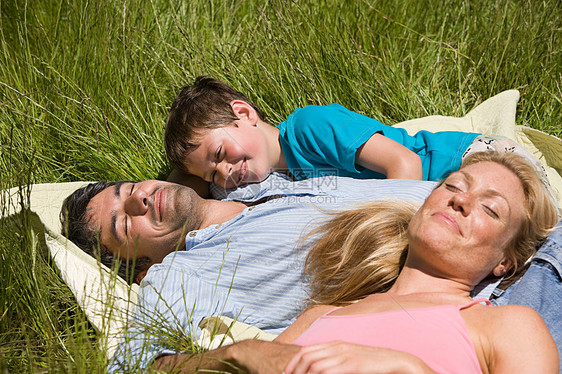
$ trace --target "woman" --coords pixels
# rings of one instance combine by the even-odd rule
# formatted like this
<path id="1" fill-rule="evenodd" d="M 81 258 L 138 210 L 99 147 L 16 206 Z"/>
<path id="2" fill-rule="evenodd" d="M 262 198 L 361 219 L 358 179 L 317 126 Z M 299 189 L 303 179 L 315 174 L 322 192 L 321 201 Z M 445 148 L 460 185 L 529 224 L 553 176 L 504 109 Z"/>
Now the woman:
<path id="1" fill-rule="evenodd" d="M 428 370 L 469 372 L 470 367 L 475 372 L 558 372 L 556 347 L 538 314 L 531 309 L 519 306 L 490 307 L 474 303 L 469 294 L 479 282 L 490 274 L 502 276 L 517 269 L 533 252 L 538 238 L 546 236 L 556 222 L 556 210 L 548 204 L 542 187 L 531 170 L 515 156 L 483 153 L 470 157 L 459 172 L 453 173 L 428 198 L 411 220 L 407 232 L 408 250 L 402 270 L 387 292 L 373 294 L 339 309 L 323 305 L 308 310 L 280 337 L 279 341 L 307 345 L 340 339 L 365 345 L 370 344 L 385 348 L 362 349 L 371 365 L 413 365 Z M 344 365 L 350 370 L 343 345 L 331 344 L 305 348 L 291 360 L 285 372 L 306 372 L 313 364 L 315 369 L 324 366 Z M 333 279 L 327 283 L 317 277 L 314 283 L 316 287 L 313 297 L 321 300 L 330 298 L 329 285 L 337 284 L 338 290 L 355 288 L 362 265 L 356 255 L 341 255 L 346 260 L 336 265 L 342 268 L 351 260 L 358 265 L 347 266 L 346 276 L 354 279 L 355 284 L 347 285 L 344 279 Z M 318 260 L 320 251 L 318 246 L 309 259 L 309 266 Z M 349 299 L 346 294 L 340 294 L 332 300 L 337 304 Z M 453 334 L 469 340 L 468 345 L 449 337 Z M 380 354 L 390 355 L 392 360 L 382 361 Z M 384 337 L 378 343 L 369 333 Z M 361 293 L 353 289 L 353 298 L 361 298 Z M 392 326 L 386 335 L 382 332 L 392 321 Z M 450 351 L 436 353 L 437 346 Z M 316 264 L 317 275 L 325 268 Z M 387 348 L 400 347 L 412 353 Z M 426 329 L 432 323 L 431 329 L 435 340 Z M 383 283 L 363 281 L 363 285 Z M 458 325 L 448 330 L 447 323 Z M 353 362 L 358 363 L 355 351 Z M 514 341 L 521 345 L 517 350 Z M 393 337 L 397 342 L 387 342 Z M 413 325 L 407 324 L 415 318 Z"/>
<path id="2" fill-rule="evenodd" d="M 517 156 L 483 153 L 468 158 L 459 172 L 454 173 L 435 189 L 411 220 L 406 235 L 408 247 L 398 278 L 377 289 L 381 278 L 393 278 L 392 272 L 398 268 L 399 260 L 389 259 L 392 270 L 380 270 L 379 264 L 368 267 L 373 246 L 360 245 L 366 255 L 340 250 L 341 258 L 331 271 L 313 258 L 323 254 L 321 243 L 311 254 L 309 267 L 319 275 L 315 278 L 313 299 L 319 302 L 346 306 L 319 305 L 309 309 L 273 343 L 244 342 L 214 352 L 206 357 L 232 362 L 238 363 L 253 372 L 279 372 L 285 369 L 285 373 L 324 372 L 481 372 L 558 372 L 558 359 L 556 345 L 539 315 L 530 308 L 519 306 L 490 307 L 473 301 L 469 294 L 481 280 L 490 275 L 501 276 L 514 272 L 533 252 L 539 240 L 544 239 L 557 220 L 557 215 L 533 169 Z M 344 241 L 362 237 L 352 232 Z M 306 347 L 297 348 L 293 345 L 277 343 L 295 343 Z M 337 277 L 330 281 L 330 273 Z"/>

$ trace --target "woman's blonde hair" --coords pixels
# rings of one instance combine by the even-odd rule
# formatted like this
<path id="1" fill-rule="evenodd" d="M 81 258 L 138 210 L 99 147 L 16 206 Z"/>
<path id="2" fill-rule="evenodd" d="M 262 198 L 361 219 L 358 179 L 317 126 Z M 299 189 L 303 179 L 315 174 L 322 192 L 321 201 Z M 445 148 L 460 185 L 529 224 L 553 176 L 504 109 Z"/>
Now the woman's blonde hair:
<path id="1" fill-rule="evenodd" d="M 315 243 L 308 256 L 305 265 L 305 271 L 311 280 L 311 294 L 309 301 L 314 304 L 342 305 L 365 297 L 372 293 L 383 292 L 391 287 L 404 263 L 406 257 L 408 244 L 406 234 L 410 220 L 420 206 L 405 201 L 395 200 L 376 200 L 353 209 L 334 214 L 332 219 L 309 234 L 320 237 Z M 506 255 L 515 263 L 509 274 L 514 274 L 536 251 L 537 247 L 550 233 L 558 221 L 557 207 L 553 204 L 535 171 L 522 157 L 512 153 L 499 153 L 492 151 L 472 154 L 464 160 L 461 169 L 469 165 L 487 161 L 499 164 L 512 171 L 521 181 L 525 196 L 526 218 L 516 236 L 506 250 Z"/>
<path id="2" fill-rule="evenodd" d="M 396 278 L 404 262 L 408 242 L 406 233 L 410 220 L 420 205 L 400 200 L 376 200 L 358 206 L 352 209 L 333 214 L 333 218 L 310 233 L 309 236 L 320 236 L 309 253 L 305 265 L 305 272 L 310 276 L 311 294 L 309 301 L 313 304 L 321 304 L 342 305 L 348 302 L 362 298 L 370 294 L 388 290 Z"/>

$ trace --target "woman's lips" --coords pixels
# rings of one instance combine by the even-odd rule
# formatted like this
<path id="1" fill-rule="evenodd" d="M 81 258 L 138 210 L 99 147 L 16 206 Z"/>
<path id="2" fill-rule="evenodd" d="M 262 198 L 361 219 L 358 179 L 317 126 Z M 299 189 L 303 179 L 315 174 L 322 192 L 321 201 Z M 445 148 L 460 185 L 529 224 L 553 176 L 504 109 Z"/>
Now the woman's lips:
<path id="1" fill-rule="evenodd" d="M 447 213 L 443 212 L 438 212 L 434 214 L 435 217 L 444 222 L 448 225 L 450 226 L 462 236 L 462 232 L 457 222 L 453 216 Z"/>

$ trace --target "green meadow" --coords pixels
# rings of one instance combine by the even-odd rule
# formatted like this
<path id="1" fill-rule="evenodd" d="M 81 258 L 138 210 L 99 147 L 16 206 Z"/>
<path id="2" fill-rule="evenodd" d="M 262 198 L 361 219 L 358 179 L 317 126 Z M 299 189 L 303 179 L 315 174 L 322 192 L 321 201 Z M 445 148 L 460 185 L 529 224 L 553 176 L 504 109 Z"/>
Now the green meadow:
<path id="1" fill-rule="evenodd" d="M 518 89 L 521 95 L 516 118 L 517 125 L 526 125 L 560 137 L 562 133 L 562 12 L 559 0 L 442 0 L 396 1 L 202 0 L 182 1 L 160 0 L 0 0 L 0 189 L 22 186 L 21 201 L 25 204 L 27 187 L 33 183 L 78 181 L 84 180 L 165 179 L 170 170 L 163 149 L 163 131 L 168 109 L 179 89 L 202 74 L 225 80 L 262 107 L 273 125 L 282 121 L 296 108 L 311 104 L 338 103 L 388 124 L 430 115 L 463 116 L 482 101 L 506 89 Z M 31 217 L 25 212 L 14 219 L 0 221 L 0 373 L 104 372 L 105 354 L 98 349 L 96 334 L 31 229 Z"/>

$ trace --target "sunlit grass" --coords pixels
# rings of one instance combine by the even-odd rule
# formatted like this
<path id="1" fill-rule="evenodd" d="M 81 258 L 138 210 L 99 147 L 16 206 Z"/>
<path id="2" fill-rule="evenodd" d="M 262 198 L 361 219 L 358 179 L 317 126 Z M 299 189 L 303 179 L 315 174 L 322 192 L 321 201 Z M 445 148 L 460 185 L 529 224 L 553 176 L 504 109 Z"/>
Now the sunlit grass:
<path id="1" fill-rule="evenodd" d="M 462 116 L 484 100 L 504 90 L 515 88 L 522 94 L 517 113 L 517 124 L 527 125 L 558 136 L 562 135 L 562 41 L 562 17 L 557 0 L 533 1 L 391 1 L 240 1 L 212 0 L 181 2 L 162 0 L 71 1 L 67 0 L 0 0 L 0 188 L 44 182 L 162 178 L 169 172 L 163 149 L 163 128 L 168 108 L 179 88 L 204 73 L 227 81 L 263 108 L 273 124 L 279 123 L 296 108 L 304 105 L 339 103 L 389 124 L 433 114 Z M 95 334 L 50 261 L 45 249 L 32 229 L 32 219 L 25 214 L 14 219 L 0 221 L 0 368 L 12 372 L 60 371 L 77 372 L 103 371 L 105 357 L 98 350 Z"/>

